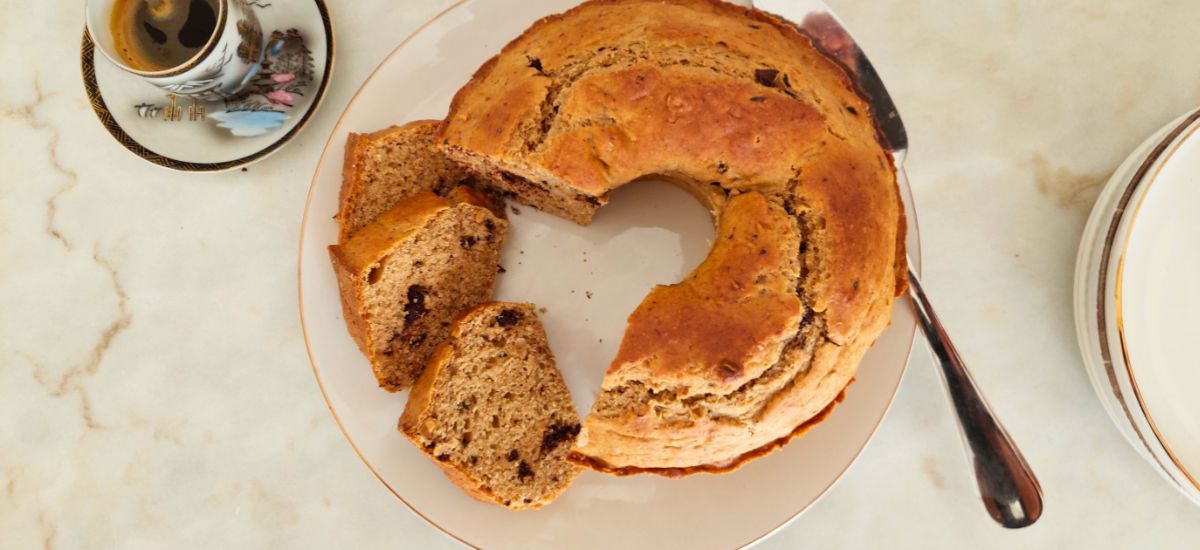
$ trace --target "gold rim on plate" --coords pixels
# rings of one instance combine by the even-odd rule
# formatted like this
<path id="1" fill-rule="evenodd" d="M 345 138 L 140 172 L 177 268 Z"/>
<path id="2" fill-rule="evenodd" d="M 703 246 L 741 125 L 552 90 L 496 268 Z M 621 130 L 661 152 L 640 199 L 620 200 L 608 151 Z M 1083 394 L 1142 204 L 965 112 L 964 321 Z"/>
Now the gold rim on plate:
<path id="1" fill-rule="evenodd" d="M 1145 402 L 1135 376 L 1129 354 L 1123 316 L 1122 288 L 1124 276 L 1125 263 L 1131 238 L 1139 215 L 1146 198 L 1166 165 L 1188 139 L 1200 130 L 1200 126 L 1192 128 L 1184 135 L 1184 131 L 1200 118 L 1200 110 L 1187 118 L 1160 146 L 1164 148 L 1174 144 L 1170 151 L 1166 152 L 1154 173 L 1145 183 L 1144 189 L 1129 218 L 1129 224 L 1118 261 L 1115 290 L 1115 303 L 1117 331 L 1120 338 L 1122 356 L 1135 396 L 1142 411 L 1156 438 L 1168 456 L 1177 468 L 1196 490 L 1200 492 L 1200 483 L 1182 463 L 1162 435 Z M 1119 210 L 1123 211 L 1128 201 L 1123 201 Z M 1153 156 L 1156 160 L 1162 153 Z M 1139 184 L 1134 187 L 1143 187 Z"/>
<path id="2" fill-rule="evenodd" d="M 1127 253 L 1133 228 L 1146 196 L 1167 162 L 1175 154 L 1186 139 L 1198 131 L 1200 127 L 1194 128 L 1180 139 L 1181 135 L 1200 118 L 1199 110 L 1180 123 L 1155 146 L 1128 182 L 1110 220 L 1100 261 L 1097 291 L 1097 318 L 1101 357 L 1113 395 L 1120 404 L 1129 424 L 1147 452 L 1163 472 L 1170 473 L 1136 422 L 1131 409 L 1121 392 L 1108 339 L 1107 306 L 1108 291 L 1106 282 L 1120 224 L 1138 190 L 1145 189 L 1130 215 L 1129 224 L 1118 258 L 1114 296 L 1116 315 L 1116 326 L 1121 345 L 1121 357 L 1140 409 L 1151 428 L 1154 437 L 1180 472 L 1184 475 L 1196 490 L 1200 492 L 1200 483 L 1183 465 L 1162 436 L 1145 403 L 1137 382 L 1129 356 L 1122 314 L 1123 307 L 1121 287 Z M 1187 490 L 1174 476 L 1168 475 L 1171 482 L 1181 489 Z M 1163 161 L 1148 179 L 1146 177 L 1159 159 Z"/>
<path id="3" fill-rule="evenodd" d="M 297 265 L 297 283 L 299 314 L 307 353 L 312 371 L 326 405 L 337 426 L 357 456 L 380 483 L 416 515 L 439 531 L 460 543 L 474 549 L 480 548 L 435 522 L 410 503 L 393 487 L 389 484 L 361 451 L 346 429 L 331 402 L 316 364 L 304 312 L 303 281 L 303 269 L 304 245 L 312 200 L 326 156 L 348 113 L 355 101 L 376 75 L 411 41 L 419 34 L 451 12 L 473 0 L 458 0 L 424 23 L 402 41 L 374 68 L 351 98 L 335 124 L 324 146 L 313 176 L 307 196 L 301 224 Z M 775 527 L 742 544 L 739 548 L 748 548 L 786 527 L 826 495 L 833 486 L 859 458 L 891 409 L 911 359 L 916 340 L 916 327 L 914 326 L 904 364 L 894 386 L 890 389 L 888 402 L 863 441 L 859 445 L 853 457 L 812 500 L 802 505 L 797 511 Z M 910 258 L 915 264 L 912 269 L 921 274 L 921 260 L 918 222 L 914 207 L 906 212 L 908 230 L 917 237 L 915 251 L 910 247 Z M 902 175 L 905 186 L 901 191 L 901 197 L 907 199 L 909 207 L 913 206 L 911 188 L 908 183 L 907 173 L 902 166 L 897 168 L 898 178 Z M 898 303 L 893 307 L 904 307 Z"/>

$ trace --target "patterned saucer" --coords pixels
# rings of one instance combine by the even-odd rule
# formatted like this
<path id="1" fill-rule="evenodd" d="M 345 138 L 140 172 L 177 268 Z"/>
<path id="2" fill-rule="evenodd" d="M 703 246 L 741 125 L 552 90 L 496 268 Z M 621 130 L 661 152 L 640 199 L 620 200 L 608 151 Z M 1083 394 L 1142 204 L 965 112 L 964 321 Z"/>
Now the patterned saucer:
<path id="1" fill-rule="evenodd" d="M 229 170 L 259 161 L 281 148 L 303 128 L 319 106 L 328 87 L 334 56 L 333 27 L 324 0 L 288 0 L 256 3 L 269 52 L 261 70 L 244 92 L 228 100 L 203 102 L 171 95 L 118 68 L 96 50 L 91 36 L 84 30 L 81 50 L 82 76 L 93 109 L 108 132 L 125 148 L 149 162 L 179 171 L 210 172 Z"/>

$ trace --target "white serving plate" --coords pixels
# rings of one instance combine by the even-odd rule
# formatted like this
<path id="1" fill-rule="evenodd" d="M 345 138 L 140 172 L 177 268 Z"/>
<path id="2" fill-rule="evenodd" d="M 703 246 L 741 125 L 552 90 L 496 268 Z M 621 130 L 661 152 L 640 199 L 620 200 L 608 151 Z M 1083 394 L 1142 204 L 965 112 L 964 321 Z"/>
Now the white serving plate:
<path id="1" fill-rule="evenodd" d="M 897 302 L 891 325 L 869 353 L 845 399 L 827 420 L 783 449 L 728 475 L 698 475 L 676 481 L 647 475 L 621 478 L 586 471 L 559 500 L 539 511 L 515 512 L 468 498 L 395 429 L 408 394 L 390 394 L 378 388 L 369 367 L 344 327 L 336 283 L 325 249 L 336 240 L 335 214 L 346 136 L 420 118 L 443 118 L 453 94 L 484 61 L 538 18 L 573 7 L 575 0 L 468 0 L 449 8 L 399 45 L 360 89 L 333 131 L 314 176 L 303 221 L 299 264 L 301 317 L 313 369 L 331 411 L 357 454 L 386 487 L 428 522 L 466 545 L 491 548 L 734 548 L 754 543 L 792 520 L 831 488 L 864 448 L 887 412 L 908 362 L 916 324 L 907 302 Z M 623 187 L 587 228 L 521 206 L 519 215 L 510 215 L 511 227 L 503 252 L 497 299 L 528 301 L 548 309 L 541 317 L 578 410 L 586 414 L 625 329 L 625 318 L 655 284 L 676 282 L 705 257 L 714 231 L 708 213 L 688 194 L 665 183 L 646 182 Z M 920 259 L 916 219 L 910 207 L 908 248 L 914 263 Z M 911 205 L 908 184 L 901 173 L 901 192 Z"/>
<path id="2" fill-rule="evenodd" d="M 1194 395 L 1200 387 L 1200 359 L 1191 348 L 1200 338 L 1200 278 L 1200 218 L 1195 211 L 1200 199 L 1200 112 L 1186 114 L 1149 137 L 1119 168 L 1101 194 L 1085 230 L 1076 267 L 1075 306 L 1078 338 L 1090 379 L 1107 412 L 1124 436 L 1172 485 L 1200 505 L 1200 401 Z"/>

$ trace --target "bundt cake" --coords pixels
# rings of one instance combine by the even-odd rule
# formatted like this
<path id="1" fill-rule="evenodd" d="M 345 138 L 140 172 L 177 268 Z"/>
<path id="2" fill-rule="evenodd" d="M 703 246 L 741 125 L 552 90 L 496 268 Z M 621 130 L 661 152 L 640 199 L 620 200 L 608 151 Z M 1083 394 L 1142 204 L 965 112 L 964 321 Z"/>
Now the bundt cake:
<path id="1" fill-rule="evenodd" d="M 586 225 L 613 188 L 647 177 L 666 178 L 690 190 L 712 210 L 720 235 L 706 260 L 682 284 L 656 288 L 630 317 L 625 337 L 571 453 L 572 461 L 617 474 L 648 472 L 671 475 L 730 470 L 781 445 L 823 415 L 852 380 L 862 356 L 887 325 L 892 303 L 905 286 L 904 223 L 893 162 L 875 127 L 869 107 L 840 68 L 822 54 L 793 25 L 764 13 L 714 0 L 594 0 L 538 22 L 481 67 L 455 97 L 437 138 L 447 153 L 506 196 Z"/>

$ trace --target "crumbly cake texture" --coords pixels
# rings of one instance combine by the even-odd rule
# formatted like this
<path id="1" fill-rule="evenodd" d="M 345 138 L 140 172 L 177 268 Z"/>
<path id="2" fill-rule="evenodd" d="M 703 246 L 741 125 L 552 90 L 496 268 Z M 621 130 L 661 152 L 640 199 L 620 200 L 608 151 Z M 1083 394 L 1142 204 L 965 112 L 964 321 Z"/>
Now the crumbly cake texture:
<path id="1" fill-rule="evenodd" d="M 580 429 L 579 419 L 532 304 L 490 302 L 474 308 L 455 322 L 451 338 L 442 344 L 414 388 L 399 423 L 400 430 L 441 468 L 452 481 L 478 500 L 497 503 L 517 510 L 539 508 L 556 498 L 582 470 L 565 458 Z"/>
<path id="2" fill-rule="evenodd" d="M 490 200 L 468 187 L 457 187 L 442 197 L 426 191 L 402 200 L 353 235 L 345 244 L 329 247 L 340 290 L 345 321 L 358 346 L 368 358 L 380 386 L 392 392 L 412 386 L 437 346 L 449 335 L 451 322 L 462 312 L 490 299 L 497 273 L 501 245 L 507 230 L 507 221 L 498 217 L 488 208 Z"/>
<path id="3" fill-rule="evenodd" d="M 417 121 L 401 126 L 395 126 L 367 134 L 351 133 L 347 139 L 343 169 L 343 181 L 339 196 L 339 212 L 335 217 L 340 225 L 338 244 L 344 244 L 352 235 L 403 199 L 424 191 L 430 191 L 441 196 L 460 184 L 470 184 L 474 180 L 469 173 L 446 157 L 435 144 L 434 135 L 441 121 Z"/>
<path id="4" fill-rule="evenodd" d="M 448 154 L 513 199 L 586 225 L 614 188 L 647 176 L 666 177 L 688 188 L 713 211 L 722 237 L 703 264 L 680 285 L 656 289 L 631 316 L 625 339 L 572 453 L 572 459 L 605 472 L 676 475 L 730 470 L 785 443 L 830 407 L 853 378 L 861 358 L 888 324 L 892 302 L 905 286 L 904 222 L 893 163 L 875 128 L 869 106 L 854 90 L 848 77 L 792 25 L 764 13 L 713 0 L 595 0 L 539 21 L 485 64 L 457 94 L 437 138 Z M 750 304 L 771 304 L 758 316 Z"/>

